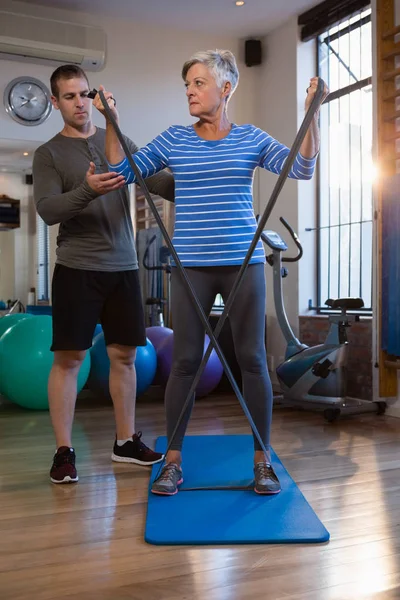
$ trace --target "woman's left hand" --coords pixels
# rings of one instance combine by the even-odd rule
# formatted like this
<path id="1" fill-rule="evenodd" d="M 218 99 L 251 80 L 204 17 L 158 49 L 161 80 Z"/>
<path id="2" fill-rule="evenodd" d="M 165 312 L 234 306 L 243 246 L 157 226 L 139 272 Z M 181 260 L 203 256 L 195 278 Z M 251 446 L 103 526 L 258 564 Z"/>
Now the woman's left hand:
<path id="1" fill-rule="evenodd" d="M 305 104 L 305 109 L 308 110 L 314 98 L 317 89 L 319 77 L 313 77 L 310 81 L 309 87 L 307 89 L 307 94 Z M 322 105 L 322 103 L 328 95 L 329 94 L 329 90 L 325 82 L 324 83 L 324 92 L 322 96 L 321 103 Z"/>
<path id="2" fill-rule="evenodd" d="M 99 90 L 103 91 L 104 96 L 111 111 L 115 119 L 118 121 L 118 113 L 116 107 L 116 102 L 111 92 L 105 90 L 104 86 L 100 85 Z M 106 117 L 106 121 L 108 118 L 101 100 L 98 93 L 93 100 L 93 106 Z"/>

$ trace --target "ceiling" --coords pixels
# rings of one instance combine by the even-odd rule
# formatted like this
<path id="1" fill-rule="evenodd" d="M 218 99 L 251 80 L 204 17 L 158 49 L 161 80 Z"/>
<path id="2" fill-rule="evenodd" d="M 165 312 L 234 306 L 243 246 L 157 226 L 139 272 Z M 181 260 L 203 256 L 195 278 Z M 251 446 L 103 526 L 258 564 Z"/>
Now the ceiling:
<path id="1" fill-rule="evenodd" d="M 14 172 L 29 171 L 32 166 L 32 161 L 34 150 L 39 146 L 41 142 L 37 142 L 18 140 L 6 139 L 0 138 L 0 172 Z M 24 151 L 28 153 L 28 157 L 23 155 Z"/>
<path id="2" fill-rule="evenodd" d="M 38 5 L 86 13 L 107 16 L 133 20 L 137 22 L 150 23 L 154 25 L 179 29 L 201 31 L 209 33 L 218 33 L 222 35 L 253 36 L 262 36 L 283 23 L 290 18 L 320 3 L 322 0 L 245 0 L 245 5 L 241 7 L 236 7 L 234 0 L 80 0 L 30 0 L 29 5 Z"/>

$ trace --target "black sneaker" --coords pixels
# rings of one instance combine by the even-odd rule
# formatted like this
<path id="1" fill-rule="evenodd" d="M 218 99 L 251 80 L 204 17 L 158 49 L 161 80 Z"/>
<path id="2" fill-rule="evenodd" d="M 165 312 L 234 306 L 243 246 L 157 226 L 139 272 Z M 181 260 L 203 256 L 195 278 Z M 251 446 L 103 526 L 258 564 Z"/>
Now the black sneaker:
<path id="1" fill-rule="evenodd" d="M 142 432 L 138 432 L 138 434 L 134 434 L 131 441 L 126 442 L 123 446 L 118 446 L 117 441 L 115 441 L 112 454 L 112 459 L 114 462 L 133 463 L 140 465 L 147 466 L 155 464 L 162 461 L 165 455 L 154 451 L 147 447 L 141 440 Z"/>
<path id="2" fill-rule="evenodd" d="M 163 467 L 159 476 L 153 483 L 151 488 L 151 492 L 155 494 L 164 495 L 169 495 L 167 496 L 175 495 L 178 491 L 178 486 L 183 483 L 183 475 L 182 470 L 177 464 L 173 463 L 168 463 Z"/>
<path id="3" fill-rule="evenodd" d="M 255 482 L 254 491 L 259 494 L 276 494 L 280 492 L 281 488 L 279 480 L 274 471 L 271 464 L 263 462 L 259 462 L 254 466 L 254 470 Z"/>
<path id="4" fill-rule="evenodd" d="M 52 482 L 57 484 L 64 483 L 73 483 L 79 480 L 75 466 L 76 457 L 74 449 L 62 445 L 57 451 L 53 458 L 53 462 L 50 473 L 50 478 Z"/>

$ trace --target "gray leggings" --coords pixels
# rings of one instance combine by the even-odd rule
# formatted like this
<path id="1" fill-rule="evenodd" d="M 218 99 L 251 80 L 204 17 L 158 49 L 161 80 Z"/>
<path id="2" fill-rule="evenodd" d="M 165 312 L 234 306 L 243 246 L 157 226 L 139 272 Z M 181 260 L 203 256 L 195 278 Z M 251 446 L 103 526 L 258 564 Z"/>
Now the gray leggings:
<path id="1" fill-rule="evenodd" d="M 272 416 L 273 394 L 266 361 L 265 338 L 265 310 L 266 298 L 264 264 L 249 265 L 229 314 L 236 357 L 241 370 L 243 395 L 261 438 L 268 450 L 270 442 L 270 432 Z M 168 440 L 170 440 L 188 394 L 192 382 L 202 360 L 204 343 L 204 328 L 198 316 L 177 268 L 173 268 L 171 283 L 171 305 L 174 335 L 173 365 L 166 389 L 165 400 Z M 186 268 L 186 272 L 206 314 L 210 312 L 217 294 L 220 293 L 226 302 L 239 270 L 240 266 Z M 171 450 L 181 450 L 184 437 L 194 402 L 194 396 L 175 435 Z M 261 450 L 260 445 L 253 433 L 255 450 Z"/>

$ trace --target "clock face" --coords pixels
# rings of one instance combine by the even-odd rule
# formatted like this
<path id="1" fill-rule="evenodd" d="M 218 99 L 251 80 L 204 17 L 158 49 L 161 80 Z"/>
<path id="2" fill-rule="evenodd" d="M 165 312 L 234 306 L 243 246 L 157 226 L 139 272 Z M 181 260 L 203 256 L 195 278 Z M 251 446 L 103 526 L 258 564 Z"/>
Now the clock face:
<path id="1" fill-rule="evenodd" d="M 52 108 L 49 91 L 43 83 L 31 77 L 21 77 L 10 82 L 5 91 L 4 98 L 5 109 L 10 116 L 19 123 L 30 126 L 37 125 L 45 121 L 51 113 Z"/>

